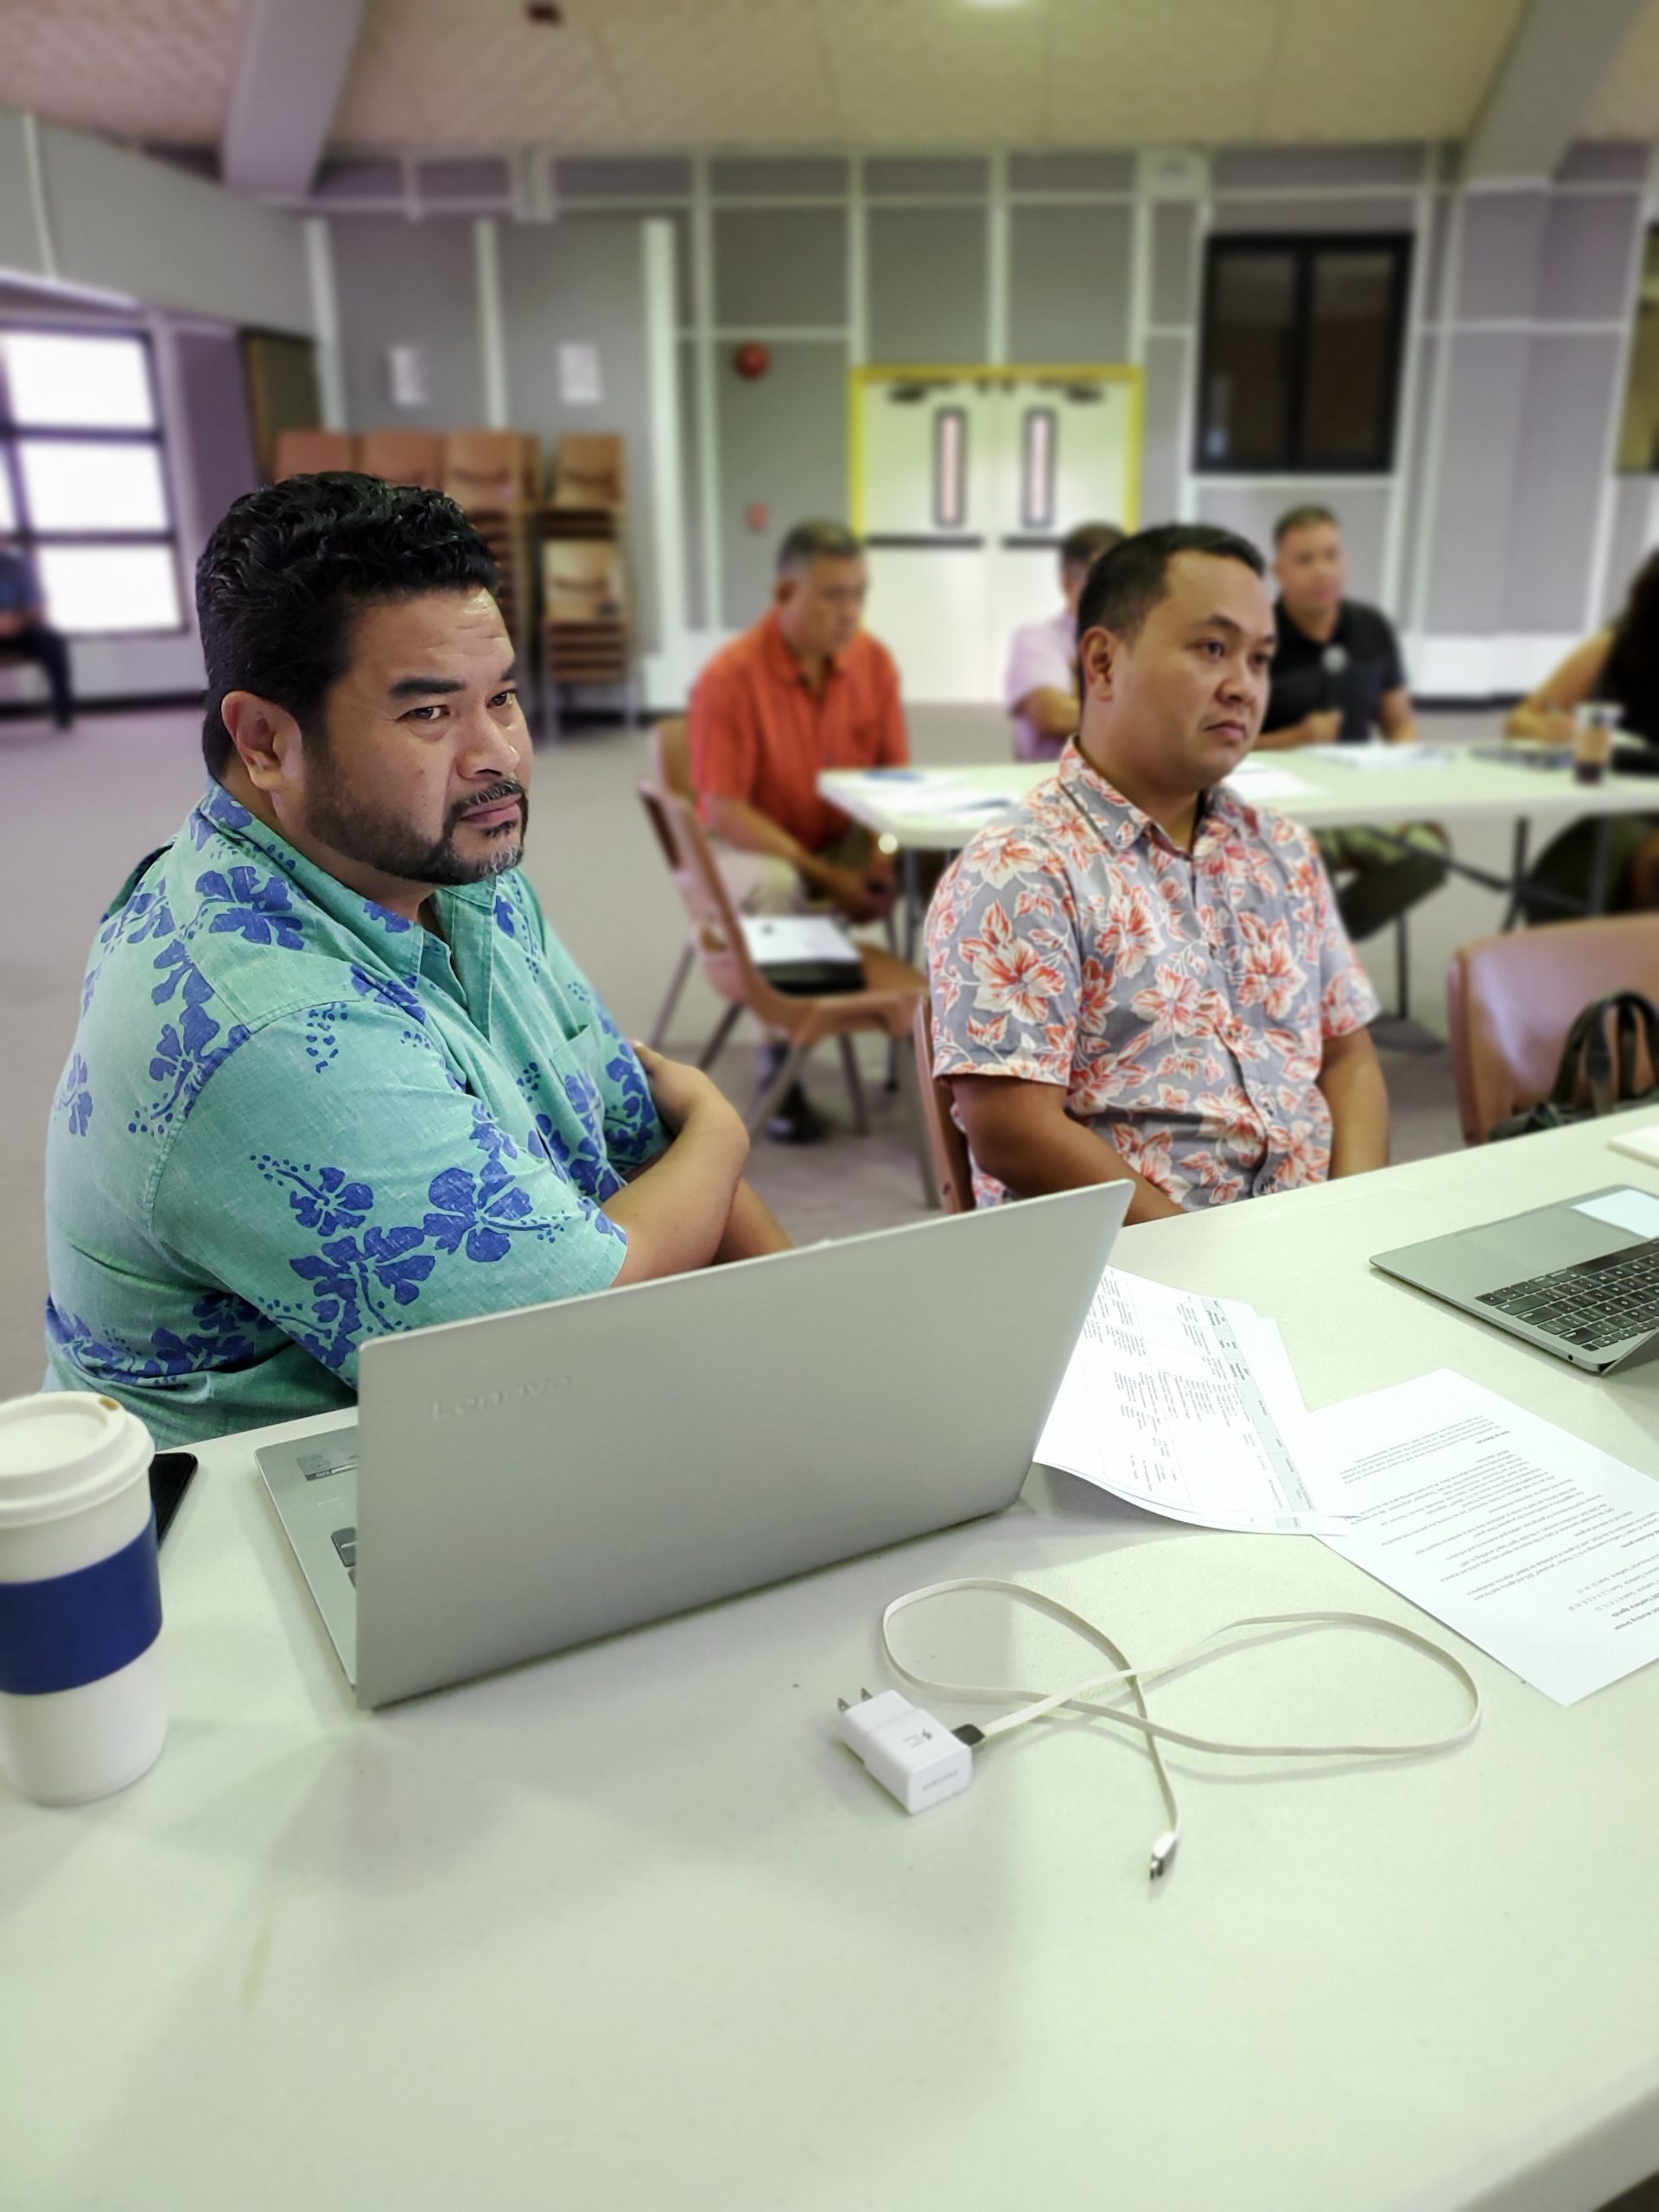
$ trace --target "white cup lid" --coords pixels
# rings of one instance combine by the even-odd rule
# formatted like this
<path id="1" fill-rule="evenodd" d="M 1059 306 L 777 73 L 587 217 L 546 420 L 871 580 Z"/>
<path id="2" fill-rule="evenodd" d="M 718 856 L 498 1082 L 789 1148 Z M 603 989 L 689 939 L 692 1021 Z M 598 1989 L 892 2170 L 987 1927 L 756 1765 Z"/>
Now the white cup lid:
<path id="1" fill-rule="evenodd" d="M 146 1471 L 152 1451 L 144 1424 L 111 1398 L 86 1392 L 46 1392 L 0 1404 L 0 1526 L 48 1520 L 99 1503 Z"/>

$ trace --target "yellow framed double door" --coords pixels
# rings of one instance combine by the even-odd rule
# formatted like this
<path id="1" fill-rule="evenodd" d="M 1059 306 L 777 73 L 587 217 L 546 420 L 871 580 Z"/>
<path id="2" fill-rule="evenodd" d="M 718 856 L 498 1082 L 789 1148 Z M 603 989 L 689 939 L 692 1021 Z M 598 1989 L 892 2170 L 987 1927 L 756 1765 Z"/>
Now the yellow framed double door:
<path id="1" fill-rule="evenodd" d="M 969 365 L 930 364 L 871 366 L 852 372 L 850 515 L 868 548 L 871 583 L 868 625 L 897 655 L 907 700 L 975 702 L 999 699 L 1011 631 L 1058 608 L 1058 547 L 1068 531 L 1086 521 L 1137 526 L 1141 433 L 1141 371 L 1122 364 Z"/>

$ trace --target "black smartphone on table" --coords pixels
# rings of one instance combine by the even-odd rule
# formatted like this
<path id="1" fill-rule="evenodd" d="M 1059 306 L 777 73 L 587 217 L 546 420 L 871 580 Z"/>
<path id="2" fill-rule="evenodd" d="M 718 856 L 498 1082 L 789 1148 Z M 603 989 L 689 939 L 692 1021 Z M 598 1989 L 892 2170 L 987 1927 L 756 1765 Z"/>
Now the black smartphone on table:
<path id="1" fill-rule="evenodd" d="M 186 1490 L 197 1470 L 198 1463 L 195 1455 L 184 1452 L 168 1452 L 156 1455 L 149 1464 L 149 1483 L 158 1540 L 164 1538 Z"/>

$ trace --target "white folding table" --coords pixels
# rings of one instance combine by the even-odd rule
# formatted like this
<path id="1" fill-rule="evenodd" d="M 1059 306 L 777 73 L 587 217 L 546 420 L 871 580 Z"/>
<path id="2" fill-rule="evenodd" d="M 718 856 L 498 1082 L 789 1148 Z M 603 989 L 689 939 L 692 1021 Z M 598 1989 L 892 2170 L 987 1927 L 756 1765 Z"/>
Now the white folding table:
<path id="1" fill-rule="evenodd" d="M 1183 1756 L 1177 1770 L 1188 1834 L 1172 1878 L 1151 1888 L 1146 1852 L 1163 1821 L 1144 1753 L 1102 1726 L 1066 1721 L 988 1750 L 966 1796 L 908 1820 L 831 1738 L 836 1696 L 880 1685 L 878 1608 L 918 1583 L 972 1573 L 1026 1579 L 1092 1611 L 1146 1660 L 1240 1612 L 1337 1605 L 1424 1620 L 1313 1539 L 1217 1535 L 1154 1522 L 1041 1470 L 1005 1515 L 372 1717 L 356 1713 L 257 1479 L 251 1434 L 213 1444 L 162 1553 L 172 1738 L 157 1769 L 128 1793 L 79 1811 L 44 1811 L 0 1789 L 0 2202 L 37 2212 L 352 2212 L 480 2205 L 721 2212 L 1003 2212 L 1026 2203 L 1062 2212 L 1588 2211 L 1659 2164 L 1659 1669 L 1564 1710 L 1462 1645 L 1488 1700 L 1483 1731 L 1455 1755 L 1313 1773 Z M 1659 1188 L 1593 1128 L 1548 1135 L 1127 1231 L 1118 1258 L 1158 1280 L 1246 1297 L 1278 1319 L 1314 1404 L 1449 1363 L 1659 1474 L 1659 1366 L 1597 1382 L 1367 1271 L 1381 1247 L 1619 1179 Z M 1351 1724 L 1408 1737 L 1446 1725 L 1456 1694 L 1384 1645 L 1290 1640 L 1154 1693 L 1155 1712 L 1226 1734 Z M 912 1621 L 910 1649 L 931 1670 L 1034 1685 L 1070 1677 L 1077 1650 L 991 1602 Z M 627 1481 L 628 1419 L 619 1405 L 615 1464 L 584 1478 Z"/>
<path id="2" fill-rule="evenodd" d="M 1610 773 L 1598 785 L 1580 785 L 1568 768 L 1529 765 L 1522 757 L 1492 760 L 1471 747 L 1400 748 L 1379 746 L 1281 750 L 1253 756 L 1236 785 L 1244 798 L 1282 811 L 1309 828 L 1481 818 L 1510 823 L 1513 838 L 1510 874 L 1503 879 L 1452 859 L 1452 868 L 1510 897 L 1504 927 L 1513 918 L 1516 892 L 1526 870 L 1531 825 L 1553 830 L 1582 817 L 1595 817 L 1604 827 L 1592 870 L 1590 912 L 1605 910 L 1611 820 L 1621 813 L 1659 813 L 1659 779 Z M 906 904 L 906 957 L 913 958 L 919 930 L 918 855 L 957 851 L 1000 811 L 995 798 L 1022 797 L 1052 771 L 1052 765 L 1008 762 L 899 771 L 828 771 L 818 779 L 822 796 L 879 836 L 890 838 L 901 855 Z M 1285 777 L 1305 787 L 1291 792 L 1277 787 Z M 1362 764 L 1382 755 L 1389 764 L 1380 770 Z"/>

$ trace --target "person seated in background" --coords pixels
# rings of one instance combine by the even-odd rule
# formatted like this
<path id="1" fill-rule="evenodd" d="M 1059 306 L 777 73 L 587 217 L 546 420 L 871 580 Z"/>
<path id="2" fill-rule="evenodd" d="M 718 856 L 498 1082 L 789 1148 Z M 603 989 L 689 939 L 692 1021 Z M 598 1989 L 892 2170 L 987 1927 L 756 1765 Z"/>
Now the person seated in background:
<path id="1" fill-rule="evenodd" d="M 1094 564 L 1077 610 L 1084 699 L 1080 735 L 1020 808 L 976 836 L 940 883 L 928 926 L 937 1073 L 950 1082 L 983 1204 L 1127 1178 L 1135 1186 L 1128 1218 L 1145 1221 L 1381 1166 L 1388 1160 L 1387 1089 L 1368 1029 L 1378 1003 L 1341 929 L 1326 876 L 1307 833 L 1281 815 L 1255 810 L 1222 782 L 1254 744 L 1266 702 L 1276 632 L 1260 554 L 1243 538 L 1205 524 L 1174 524 L 1140 532 Z"/>
<path id="2" fill-rule="evenodd" d="M 1079 724 L 1075 615 L 1079 595 L 1094 560 L 1123 540 L 1125 532 L 1111 524 L 1092 523 L 1077 525 L 1065 537 L 1060 549 L 1059 579 L 1065 606 L 1048 619 L 1020 626 L 1013 635 L 1004 687 L 1005 700 L 1014 723 L 1014 754 L 1020 760 L 1057 760 Z"/>
<path id="3" fill-rule="evenodd" d="M 784 1233 L 741 1179 L 747 1146 L 741 1118 L 703 1075 L 630 1046 L 555 934 L 521 868 L 532 756 L 489 551 L 460 509 L 438 493 L 339 473 L 293 478 L 238 499 L 219 525 L 198 564 L 197 603 L 207 669 L 206 792 L 172 844 L 142 864 L 118 895 L 93 944 L 73 1046 L 50 1118 L 47 1170 L 49 1385 L 110 1394 L 143 1417 L 160 1446 L 349 1405 L 362 1344 L 372 1337 L 566 1297 L 783 1248 Z"/>
<path id="4" fill-rule="evenodd" d="M 1346 597 L 1346 556 L 1338 523 L 1330 509 L 1311 505 L 1291 509 L 1275 524 L 1274 572 L 1281 590 L 1275 611 L 1278 645 L 1261 744 L 1263 750 L 1368 741 L 1377 729 L 1391 742 L 1411 743 L 1418 739 L 1402 654 L 1393 626 L 1379 610 Z M 1446 836 L 1432 825 L 1414 824 L 1382 833 L 1363 825 L 1320 830 L 1315 842 L 1333 877 L 1347 877 L 1337 891 L 1339 912 L 1351 939 L 1370 938 L 1440 887 L 1445 880 Z"/>
<path id="5" fill-rule="evenodd" d="M 48 685 L 55 728 L 61 731 L 73 726 L 74 714 L 67 644 L 62 634 L 46 622 L 44 600 L 32 564 L 23 550 L 0 537 L 0 658 L 23 658 L 34 662 L 42 669 Z"/>
<path id="6" fill-rule="evenodd" d="M 779 549 L 772 605 L 760 620 L 711 658 L 693 689 L 689 712 L 691 779 L 724 877 L 740 909 L 756 914 L 791 913 L 826 903 L 855 924 L 886 918 L 898 893 L 897 868 L 869 834 L 819 796 L 818 777 L 824 769 L 905 766 L 910 757 L 897 668 L 890 652 L 861 628 L 868 574 L 860 539 L 838 522 L 807 520 L 791 528 Z M 798 1084 L 791 1086 L 768 1127 L 781 1141 L 809 1141 L 827 1134 L 828 1126 Z M 762 1047 L 759 1082 L 765 1090 L 787 1047 Z"/>
<path id="7" fill-rule="evenodd" d="M 824 769 L 906 766 L 910 757 L 897 668 L 889 652 L 861 627 L 868 579 L 861 543 L 838 522 L 807 521 L 791 527 L 779 548 L 772 604 L 760 621 L 713 657 L 694 685 L 688 717 L 692 783 L 734 897 L 745 912 L 772 913 L 799 912 L 826 901 L 856 923 L 885 917 L 896 894 L 896 870 L 869 836 L 819 796 L 817 779 Z"/>
<path id="8" fill-rule="evenodd" d="M 1654 553 L 1637 571 L 1618 619 L 1576 647 L 1552 674 L 1508 715 L 1504 731 L 1512 738 L 1565 745 L 1573 743 L 1574 709 L 1592 700 L 1618 705 L 1621 728 L 1652 746 L 1659 746 L 1659 552 Z M 1613 910 L 1659 907 L 1659 819 L 1649 815 L 1619 815 L 1605 823 L 1608 836 L 1606 902 Z M 1541 886 L 1582 905 L 1589 904 L 1598 836 L 1604 824 L 1587 818 L 1573 824 L 1548 847 L 1529 874 L 1528 885 Z M 1561 918 L 1565 909 L 1559 904 L 1527 900 L 1523 892 L 1522 906 L 1532 922 Z"/>

